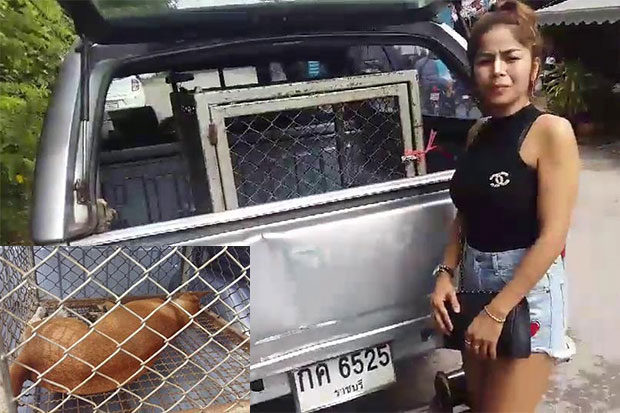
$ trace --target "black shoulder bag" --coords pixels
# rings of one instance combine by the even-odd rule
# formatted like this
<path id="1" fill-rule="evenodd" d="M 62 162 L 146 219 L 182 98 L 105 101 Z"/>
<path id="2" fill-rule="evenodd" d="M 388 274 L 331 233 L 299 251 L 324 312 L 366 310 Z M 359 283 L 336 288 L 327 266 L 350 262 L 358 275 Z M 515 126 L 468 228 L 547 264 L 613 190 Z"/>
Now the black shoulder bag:
<path id="1" fill-rule="evenodd" d="M 445 347 L 451 349 L 465 351 L 465 333 L 475 317 L 483 311 L 484 307 L 489 304 L 499 292 L 482 290 L 466 291 L 461 289 L 463 285 L 463 261 L 464 256 L 462 252 L 459 273 L 459 291 L 457 291 L 457 299 L 460 305 L 460 313 L 455 313 L 448 302 L 446 306 L 453 325 L 452 333 L 445 337 Z M 497 345 L 497 356 L 504 358 L 528 358 L 531 353 L 531 339 L 529 306 L 526 297 L 507 314 Z"/>

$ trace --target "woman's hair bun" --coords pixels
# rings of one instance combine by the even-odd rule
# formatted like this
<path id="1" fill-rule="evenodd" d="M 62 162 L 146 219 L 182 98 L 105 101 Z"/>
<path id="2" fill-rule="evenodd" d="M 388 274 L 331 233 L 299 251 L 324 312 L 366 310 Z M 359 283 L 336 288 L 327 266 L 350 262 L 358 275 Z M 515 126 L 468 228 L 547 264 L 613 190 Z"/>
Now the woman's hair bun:
<path id="1" fill-rule="evenodd" d="M 517 12 L 518 8 L 518 4 L 517 1 L 511 0 L 506 0 L 502 1 L 498 1 L 492 5 L 489 9 L 490 12 L 504 11 L 505 12 Z"/>

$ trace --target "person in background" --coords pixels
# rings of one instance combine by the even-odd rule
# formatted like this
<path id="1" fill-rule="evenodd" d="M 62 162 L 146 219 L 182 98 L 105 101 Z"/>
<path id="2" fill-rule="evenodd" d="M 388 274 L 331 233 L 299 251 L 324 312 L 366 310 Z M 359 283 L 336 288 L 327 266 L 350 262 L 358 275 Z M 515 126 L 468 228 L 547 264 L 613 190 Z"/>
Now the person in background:
<path id="1" fill-rule="evenodd" d="M 421 58 L 415 63 L 414 68 L 418 72 L 421 98 L 423 107 L 427 113 L 431 113 L 438 115 L 438 109 L 442 106 L 440 102 L 442 98 L 446 99 L 446 93 L 454 81 L 447 66 L 431 51 L 427 51 L 425 56 Z M 436 110 L 432 109 L 436 106 Z"/>
<path id="2" fill-rule="evenodd" d="M 433 20 L 438 23 L 444 23 L 454 29 L 454 24 L 457 19 L 456 11 L 454 5 L 451 3 L 449 3 L 441 9 L 437 14 Z"/>

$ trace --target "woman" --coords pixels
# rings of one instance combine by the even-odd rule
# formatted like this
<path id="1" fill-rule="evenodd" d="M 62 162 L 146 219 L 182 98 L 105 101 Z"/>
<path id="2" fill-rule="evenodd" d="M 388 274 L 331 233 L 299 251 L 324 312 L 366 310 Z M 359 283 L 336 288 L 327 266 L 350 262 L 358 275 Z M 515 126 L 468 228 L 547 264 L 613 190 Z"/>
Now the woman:
<path id="1" fill-rule="evenodd" d="M 566 284 L 562 254 L 577 193 L 580 161 L 575 137 L 570 123 L 564 118 L 542 113 L 531 104 L 530 99 L 540 68 L 542 44 L 533 10 L 515 0 L 504 2 L 487 13 L 474 25 L 468 50 L 474 80 L 480 102 L 488 117 L 477 122 L 469 133 L 467 150 L 459 161 L 451 184 L 450 193 L 458 211 L 452 227 L 450 241 L 446 248 L 443 261 L 436 272 L 436 286 L 431 298 L 434 318 L 438 328 L 447 335 L 453 327 L 446 309 L 447 302 L 458 312 L 458 304 L 452 279 L 462 256 L 462 287 L 466 290 L 491 290 L 499 292 L 488 306 L 476 317 L 467 330 L 463 358 L 471 406 L 475 411 L 512 412 L 533 412 L 546 391 L 554 362 L 570 358 L 572 350 L 566 331 Z M 501 359 L 496 356 L 496 346 L 506 315 L 526 296 L 530 306 L 532 354 L 528 359 Z"/>

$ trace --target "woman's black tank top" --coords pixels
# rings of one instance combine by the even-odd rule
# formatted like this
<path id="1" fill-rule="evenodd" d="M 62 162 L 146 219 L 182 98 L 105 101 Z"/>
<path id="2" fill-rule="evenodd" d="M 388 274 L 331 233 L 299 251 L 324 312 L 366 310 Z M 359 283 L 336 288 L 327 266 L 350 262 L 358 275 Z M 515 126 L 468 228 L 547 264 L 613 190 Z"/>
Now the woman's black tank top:
<path id="1" fill-rule="evenodd" d="M 475 140 L 457 162 L 456 170 L 450 185 L 450 194 L 455 205 L 464 218 L 465 233 L 468 244 L 481 251 L 494 252 L 530 247 L 536 240 L 539 234 L 539 227 L 537 211 L 538 182 L 536 169 L 529 166 L 522 159 L 519 153 L 522 143 L 531 126 L 542 113 L 531 104 L 513 114 L 505 117 L 489 118 L 480 130 Z"/>

